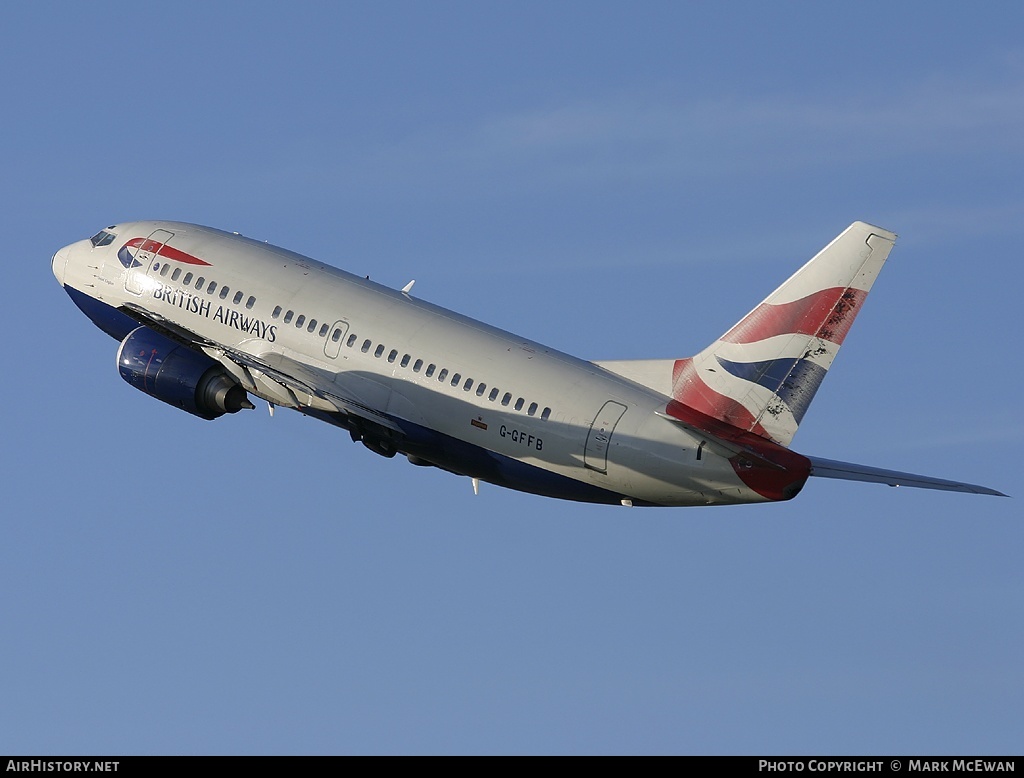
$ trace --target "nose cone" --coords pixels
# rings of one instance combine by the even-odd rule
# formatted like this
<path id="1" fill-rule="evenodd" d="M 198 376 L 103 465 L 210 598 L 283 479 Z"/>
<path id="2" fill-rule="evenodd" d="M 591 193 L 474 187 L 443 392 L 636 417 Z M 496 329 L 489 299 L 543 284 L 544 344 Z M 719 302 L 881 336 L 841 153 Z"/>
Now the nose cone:
<path id="1" fill-rule="evenodd" d="M 53 255 L 52 262 L 52 270 L 59 283 L 63 286 L 66 265 L 70 252 L 71 244 L 60 249 Z"/>

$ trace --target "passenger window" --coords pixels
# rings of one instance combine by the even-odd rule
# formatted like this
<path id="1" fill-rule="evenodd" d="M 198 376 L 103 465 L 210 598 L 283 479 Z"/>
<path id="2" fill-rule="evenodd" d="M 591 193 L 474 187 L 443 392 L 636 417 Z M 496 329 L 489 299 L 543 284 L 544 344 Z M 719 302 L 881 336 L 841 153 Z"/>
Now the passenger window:
<path id="1" fill-rule="evenodd" d="M 177 281 L 181 274 L 181 268 L 175 268 L 171 276 L 171 281 Z"/>
<path id="2" fill-rule="evenodd" d="M 240 303 L 243 297 L 243 293 L 241 291 L 237 291 L 233 299 L 233 304 L 237 305 Z"/>
<path id="3" fill-rule="evenodd" d="M 481 383 L 477 385 L 476 395 L 479 397 L 483 395 L 486 390 L 486 383 Z"/>
<path id="4" fill-rule="evenodd" d="M 473 383 L 473 379 L 467 378 L 463 386 L 463 390 L 469 392 L 472 387 Z"/>
<path id="5" fill-rule="evenodd" d="M 165 263 L 160 270 L 160 275 L 166 277 L 170 269 L 169 265 Z"/>
<path id="6" fill-rule="evenodd" d="M 290 323 L 295 313 L 292 310 L 288 310 L 285 314 L 283 321 L 285 324 Z"/>
<path id="7" fill-rule="evenodd" d="M 195 287 L 196 291 L 201 290 L 204 285 L 205 281 L 204 277 L 201 276 L 196 279 Z"/>
<path id="8" fill-rule="evenodd" d="M 225 300 L 230 291 L 228 286 L 223 286 L 219 295 L 219 299 Z"/>
<path id="9" fill-rule="evenodd" d="M 411 356 L 408 354 L 404 354 L 400 364 L 401 368 L 406 368 L 411 360 Z"/>
<path id="10" fill-rule="evenodd" d="M 443 368 L 438 375 L 438 381 L 443 383 L 446 379 L 449 372 L 447 368 Z"/>
<path id="11" fill-rule="evenodd" d="M 510 393 L 506 392 L 503 396 L 501 400 L 501 406 L 508 406 L 511 400 L 512 396 Z"/>
<path id="12" fill-rule="evenodd" d="M 329 327 L 325 322 L 321 327 L 318 333 L 318 337 L 323 337 L 327 334 Z M 335 338 L 336 342 L 338 338 Z"/>
<path id="13" fill-rule="evenodd" d="M 253 309 L 256 299 L 254 296 L 251 296 L 247 299 L 245 307 L 248 309 Z"/>
<path id="14" fill-rule="evenodd" d="M 546 421 L 550 417 L 551 411 L 550 407 L 545 407 L 541 414 L 541 419 Z"/>
<path id="15" fill-rule="evenodd" d="M 532 402 L 529 407 L 527 412 L 529 416 L 535 416 L 538 406 L 537 402 Z"/>
<path id="16" fill-rule="evenodd" d="M 190 272 L 188 272 L 183 279 L 183 285 L 189 286 L 191 283 L 194 275 Z"/>
<path id="17" fill-rule="evenodd" d="M 387 359 L 388 363 L 394 363 L 395 359 L 396 359 L 398 354 L 397 350 L 392 349 L 389 353 Z"/>
<path id="18" fill-rule="evenodd" d="M 524 403 L 524 399 L 520 397 L 519 399 L 518 397 L 514 407 L 515 411 L 520 411 L 522 408 Z"/>
<path id="19" fill-rule="evenodd" d="M 451 383 L 452 387 L 458 386 L 461 380 L 461 376 L 459 373 L 455 373 L 452 378 Z"/>
<path id="20" fill-rule="evenodd" d="M 282 309 L 281 305 L 276 305 L 272 313 L 272 319 L 276 319 L 280 316 Z"/>
<path id="21" fill-rule="evenodd" d="M 340 340 L 342 332 L 340 328 L 334 330 L 332 334 L 331 340 L 336 343 Z"/>
<path id="22" fill-rule="evenodd" d="M 413 371 L 417 373 L 420 371 L 423 365 L 423 359 L 417 359 L 413 366 Z"/>
<path id="23" fill-rule="evenodd" d="M 206 291 L 208 295 L 212 295 L 216 291 L 217 285 L 215 281 L 211 281 L 208 286 Z"/>
<path id="24" fill-rule="evenodd" d="M 385 348 L 383 344 L 379 344 L 376 349 L 374 355 L 376 358 L 380 358 L 383 353 Z"/>
<path id="25" fill-rule="evenodd" d="M 365 339 L 361 347 L 361 351 L 364 353 L 368 352 L 372 344 L 371 340 Z"/>
<path id="26" fill-rule="evenodd" d="M 310 319 L 309 323 L 307 326 L 307 332 L 312 333 L 316 328 L 317 322 L 318 321 L 314 319 Z"/>
<path id="27" fill-rule="evenodd" d="M 347 340 L 346 345 L 349 347 L 351 347 L 355 344 L 357 337 L 355 334 L 351 334 Z"/>
<path id="28" fill-rule="evenodd" d="M 436 366 L 432 363 L 428 365 L 428 366 L 425 372 L 425 377 L 431 377 L 435 370 Z"/>
<path id="29" fill-rule="evenodd" d="M 305 321 L 305 315 L 300 315 L 296 318 L 295 325 L 297 328 L 301 328 Z"/>
<path id="30" fill-rule="evenodd" d="M 499 390 L 498 388 L 492 388 L 492 389 L 488 397 L 489 402 L 494 402 L 498 396 Z"/>

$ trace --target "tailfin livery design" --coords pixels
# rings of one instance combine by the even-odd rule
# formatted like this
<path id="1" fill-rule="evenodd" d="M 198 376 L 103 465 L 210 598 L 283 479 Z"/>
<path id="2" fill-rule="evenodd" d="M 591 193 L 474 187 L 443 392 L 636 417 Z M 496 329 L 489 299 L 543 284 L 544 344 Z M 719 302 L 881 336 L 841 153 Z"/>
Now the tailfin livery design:
<path id="1" fill-rule="evenodd" d="M 393 289 L 270 244 L 180 221 L 118 223 L 55 252 L 51 270 L 73 301 L 98 327 L 118 341 L 117 368 L 128 385 L 198 419 L 213 420 L 255 408 L 248 395 L 262 399 L 271 411 L 282 406 L 335 425 L 375 454 L 468 477 L 476 494 L 481 482 L 560 499 L 628 506 L 701 506 L 781 501 L 796 497 L 811 476 L 998 495 L 986 487 L 799 454 L 788 447 L 893 245 L 895 234 L 861 222 L 852 225 L 723 336 L 691 359 L 592 363 L 412 297 L 412 283 Z"/>
<path id="2" fill-rule="evenodd" d="M 694 357 L 674 362 L 671 398 L 717 419 L 785 446 L 790 443 L 808 407 L 861 308 L 894 243 L 896 234 L 857 221 L 814 257 L 723 336 Z"/>

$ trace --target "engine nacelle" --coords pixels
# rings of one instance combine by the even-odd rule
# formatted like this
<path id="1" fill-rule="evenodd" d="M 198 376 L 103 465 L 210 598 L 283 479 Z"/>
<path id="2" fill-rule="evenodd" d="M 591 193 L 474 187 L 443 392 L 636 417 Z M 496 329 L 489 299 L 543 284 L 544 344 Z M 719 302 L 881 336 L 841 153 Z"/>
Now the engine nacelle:
<path id="1" fill-rule="evenodd" d="M 120 374 L 128 383 L 155 398 L 204 419 L 211 420 L 228 413 L 234 413 L 244 408 L 254 408 L 242 386 L 235 381 L 219 363 L 204 354 L 193 350 L 145 326 L 141 326 L 129 333 L 118 348 L 117 361 Z"/>

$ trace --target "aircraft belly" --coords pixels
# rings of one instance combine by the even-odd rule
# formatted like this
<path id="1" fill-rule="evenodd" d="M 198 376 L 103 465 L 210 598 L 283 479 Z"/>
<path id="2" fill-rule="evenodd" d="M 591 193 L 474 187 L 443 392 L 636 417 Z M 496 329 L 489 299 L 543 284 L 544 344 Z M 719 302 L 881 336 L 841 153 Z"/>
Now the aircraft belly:
<path id="1" fill-rule="evenodd" d="M 622 494 L 574 478 L 562 467 L 555 468 L 536 458 L 517 457 L 504 452 L 485 447 L 480 441 L 472 441 L 405 420 L 396 419 L 406 434 L 399 449 L 407 455 L 457 474 L 477 478 L 489 483 L 508 488 L 540 495 L 575 501 L 608 504 L 619 504 L 623 498 Z"/>

